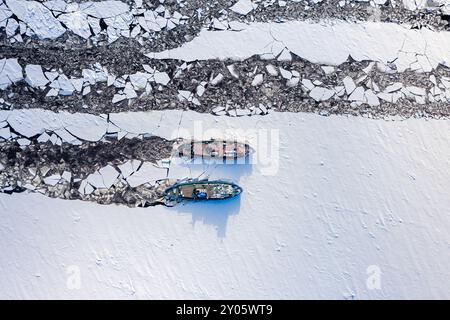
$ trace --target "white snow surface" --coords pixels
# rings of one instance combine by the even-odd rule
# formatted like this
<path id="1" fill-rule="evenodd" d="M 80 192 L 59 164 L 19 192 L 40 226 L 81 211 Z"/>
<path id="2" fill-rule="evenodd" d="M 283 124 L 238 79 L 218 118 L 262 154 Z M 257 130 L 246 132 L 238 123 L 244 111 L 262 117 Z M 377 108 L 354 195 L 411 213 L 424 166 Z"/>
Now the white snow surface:
<path id="1" fill-rule="evenodd" d="M 261 174 L 264 164 L 210 166 L 211 178 L 224 177 L 235 180 L 245 189 L 240 198 L 218 203 L 195 203 L 169 208 L 160 206 L 141 209 L 47 198 L 36 193 L 0 194 L 0 298 L 114 298 L 121 299 L 166 298 L 184 299 L 189 298 L 324 298 L 337 299 L 392 298 L 450 298 L 450 239 L 449 198 L 450 121 L 411 119 L 403 121 L 372 120 L 359 117 L 321 117 L 311 114 L 272 113 L 263 117 L 226 118 L 189 112 L 184 113 L 181 126 L 191 130 L 195 125 L 193 119 L 202 120 L 203 129 L 224 129 L 231 124 L 237 128 L 279 129 L 279 167 L 276 174 Z M 117 114 L 111 117 L 115 124 L 136 132 L 157 131 L 162 136 L 169 136 L 180 120 L 171 112 L 151 113 Z M 372 265 L 381 270 L 381 289 L 369 289 L 366 284 Z M 80 271 L 80 288 L 68 286 L 74 269 Z M 192 171 L 203 172 L 203 165 L 193 165 Z M 8 118 L 0 112 L 0 120 Z M 161 123 L 156 131 L 153 123 Z"/>
<path id="2" fill-rule="evenodd" d="M 264 58 L 275 58 L 286 48 L 297 55 L 314 63 L 329 65 L 339 65 L 346 61 L 349 56 L 358 61 L 367 60 L 379 61 L 386 64 L 391 62 L 396 65 L 399 71 L 403 71 L 423 57 L 426 62 L 421 69 L 429 71 L 440 63 L 450 67 L 450 41 L 449 32 L 437 32 L 424 28 L 418 30 L 392 23 L 368 22 L 353 23 L 338 20 L 316 22 L 306 21 L 291 21 L 283 23 L 264 22 L 244 23 L 236 22 L 232 25 L 238 30 L 216 31 L 202 30 L 197 37 L 179 47 L 161 52 L 146 54 L 150 57 L 161 59 L 178 59 L 188 61 L 214 59 L 230 59 L 242 60 L 255 55 L 260 55 Z"/>

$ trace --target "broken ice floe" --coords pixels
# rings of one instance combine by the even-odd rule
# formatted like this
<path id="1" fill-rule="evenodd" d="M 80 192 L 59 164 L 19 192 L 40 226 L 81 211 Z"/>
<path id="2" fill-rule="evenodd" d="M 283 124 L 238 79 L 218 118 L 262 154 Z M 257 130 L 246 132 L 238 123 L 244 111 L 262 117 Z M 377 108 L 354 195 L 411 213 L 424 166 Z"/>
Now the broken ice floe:
<path id="1" fill-rule="evenodd" d="M 124 99 L 133 99 L 137 97 L 137 91 L 145 90 L 148 93 L 152 90 L 151 83 L 159 85 L 167 85 L 171 80 L 168 74 L 157 70 L 147 65 L 142 66 L 149 72 L 137 72 L 133 74 L 119 76 L 109 74 L 107 69 L 98 63 L 94 64 L 91 69 L 82 69 L 82 78 L 68 77 L 60 71 L 52 69 L 45 70 L 39 65 L 27 64 L 23 70 L 15 58 L 5 59 L 0 60 L 0 90 L 4 90 L 11 85 L 18 82 L 23 79 L 23 71 L 25 74 L 25 81 L 30 86 L 47 92 L 46 96 L 51 97 L 59 95 L 62 96 L 68 96 L 77 92 L 85 95 L 90 93 L 90 85 L 95 85 L 96 83 L 107 82 L 108 86 L 112 85 L 118 88 L 117 93 L 112 99 L 113 103 L 119 102 Z"/>
<path id="2" fill-rule="evenodd" d="M 102 142 L 128 140 L 135 138 L 145 142 L 148 136 L 158 136 L 168 139 L 173 139 L 174 129 L 180 126 L 180 119 L 184 119 L 188 124 L 201 119 L 207 119 L 211 122 L 215 118 L 208 115 L 204 115 L 193 112 L 188 114 L 182 110 L 155 111 L 150 113 L 142 112 L 110 114 L 106 117 L 86 114 L 61 112 L 57 113 L 40 109 L 25 109 L 21 110 L 0 111 L 0 119 L 2 124 L 0 141 L 7 140 L 16 140 L 20 138 L 35 139 L 41 143 L 50 142 L 55 145 L 59 141 L 71 144 L 80 144 L 80 142 Z"/>
<path id="3" fill-rule="evenodd" d="M 79 199 L 107 203 L 125 204 L 129 206 L 141 206 L 145 203 L 153 203 L 160 195 L 154 185 L 157 180 L 166 179 L 168 167 L 163 165 L 160 159 L 170 156 L 173 142 L 155 137 L 148 139 L 130 139 L 119 141 L 82 142 L 78 145 L 67 143 L 62 143 L 61 139 L 51 132 L 45 132 L 47 139 L 41 139 L 34 137 L 29 139 L 18 136 L 15 141 L 0 141 L 0 192 L 19 192 L 27 190 L 65 199 Z M 12 151 L 16 154 L 14 158 L 7 158 Z"/>
<path id="4" fill-rule="evenodd" d="M 357 8 L 366 11 L 389 7 L 393 9 L 405 8 L 397 20 L 401 22 L 408 18 L 408 10 L 420 10 L 437 11 L 444 15 L 450 13 L 450 5 L 445 0 L 425 1 L 417 1 L 411 0 L 397 1 L 375 0 L 377 1 L 349 0 L 330 3 L 319 0 L 300 1 L 296 0 L 240 0 L 235 2 L 229 7 L 218 4 L 214 5 L 215 10 L 211 10 L 208 1 L 186 5 L 183 1 L 169 2 L 160 1 L 154 5 L 135 2 L 131 5 L 123 1 L 104 0 L 106 1 L 66 2 L 62 0 L 41 2 L 33 1 L 6 0 L 0 2 L 0 27 L 5 27 L 5 32 L 10 42 L 23 42 L 25 37 L 36 37 L 40 39 L 56 39 L 68 31 L 84 39 L 90 39 L 94 45 L 105 38 L 107 43 L 111 43 L 120 38 L 135 38 L 142 46 L 152 35 L 165 30 L 170 31 L 178 26 L 190 23 L 197 25 L 197 29 L 203 25 L 213 30 L 240 30 L 239 21 L 253 21 L 261 15 L 260 19 L 266 20 L 266 8 L 271 7 L 274 13 L 273 20 L 280 20 L 276 9 L 285 7 L 291 10 L 283 12 L 287 19 L 307 18 L 311 8 L 319 8 L 316 13 L 327 13 L 318 17 L 322 18 L 348 18 L 342 13 L 347 13 L 351 10 L 356 10 L 355 19 L 365 15 L 357 14 Z M 196 18 L 183 15 L 180 11 L 186 14 L 192 11 L 197 11 Z M 336 14 L 333 10 L 341 10 L 340 14 Z M 319 9 L 326 5 L 326 10 Z M 386 20 L 392 21 L 389 15 Z M 218 15 L 211 13 L 217 11 Z M 228 15 L 233 15 L 231 20 Z"/>
<path id="5" fill-rule="evenodd" d="M 410 10 L 431 9 L 438 9 L 442 10 L 442 12 L 447 14 L 450 13 L 450 4 L 448 0 L 434 0 L 430 1 L 424 0 L 402 0 L 402 3 L 406 9 Z"/>
<path id="6" fill-rule="evenodd" d="M 367 60 L 378 61 L 386 66 L 394 66 L 398 73 L 410 68 L 417 71 L 426 72 L 436 68 L 440 64 L 450 65 L 450 51 L 443 51 L 442 48 L 450 47 L 450 42 L 447 32 L 435 32 L 427 29 L 413 30 L 391 23 L 378 23 L 370 22 L 352 23 L 335 20 L 327 24 L 304 21 L 293 21 L 282 23 L 262 23 L 256 22 L 248 24 L 240 23 L 241 32 L 225 31 L 219 34 L 213 31 L 202 30 L 197 37 L 179 47 L 161 52 L 147 54 L 149 58 L 164 59 L 177 59 L 188 61 L 215 59 L 228 59 L 243 60 L 255 55 L 259 55 L 266 59 L 272 59 L 287 54 L 293 53 L 311 62 L 331 66 L 338 66 L 347 60 L 349 56 L 358 61 Z"/>
<path id="7" fill-rule="evenodd" d="M 123 101 L 138 100 L 137 108 L 142 109 L 142 102 L 152 103 L 156 100 L 169 105 L 171 109 L 188 107 L 203 112 L 210 112 L 217 115 L 242 116 L 264 114 L 269 109 L 292 111 L 292 107 L 284 102 L 291 95 L 296 95 L 295 103 L 300 106 L 309 103 L 318 112 L 325 101 L 340 106 L 350 105 L 350 110 L 358 110 L 360 106 L 365 108 L 366 112 L 376 117 L 379 110 L 366 107 L 377 107 L 386 103 L 395 104 L 406 101 L 419 105 L 424 105 L 429 103 L 442 104 L 442 108 L 438 111 L 439 117 L 446 116 L 442 111 L 445 103 L 450 102 L 450 74 L 443 65 L 437 73 L 418 73 L 414 77 L 410 76 L 412 69 L 404 73 L 387 72 L 381 64 L 370 61 L 359 63 L 349 61 L 345 64 L 336 67 L 308 64 L 308 68 L 304 68 L 306 62 L 300 61 L 296 57 L 295 61 L 285 62 L 258 60 L 250 60 L 228 64 L 220 69 L 215 66 L 209 71 L 208 67 L 203 67 L 204 62 L 187 63 L 166 66 L 164 72 L 144 63 L 141 71 L 119 76 L 111 73 L 98 63 L 89 68 L 82 69 L 82 78 L 67 76 L 56 69 L 47 69 L 37 65 L 27 64 L 24 69 L 24 82 L 16 59 L 6 59 L 0 60 L 3 64 L 10 63 L 10 67 L 4 68 L 1 74 L 7 84 L 5 90 L 16 81 L 16 85 L 29 86 L 44 93 L 46 97 L 38 100 L 40 109 L 46 107 L 45 101 L 55 96 L 65 97 L 76 94 L 87 96 L 93 93 L 105 100 L 96 100 L 96 109 L 103 105 L 108 107 L 102 112 L 109 113 Z M 35 93 L 28 90 L 18 95 L 13 88 L 0 99 L 0 105 L 3 109 L 20 108 L 33 101 Z M 251 92 L 252 100 L 238 99 L 240 93 Z M 88 104 L 81 109 L 92 113 Z M 272 91 L 282 89 L 275 97 Z M 160 102 L 156 108 L 166 108 Z M 413 115 L 415 111 L 411 110 L 407 116 Z M 428 114 L 433 110 L 426 106 Z M 343 113 L 338 108 L 334 113 Z M 395 105 L 389 109 L 395 112 Z M 181 85 L 187 89 L 178 89 Z M 245 73 L 245 69 L 252 70 Z M 436 105 L 432 108 L 440 108 Z"/>
<path id="8" fill-rule="evenodd" d="M 61 0 L 41 2 L 33 1 L 5 0 L 4 4 L 0 2 L 0 23 L 5 22 L 8 39 L 13 42 L 23 42 L 22 36 L 34 36 L 40 39 L 55 39 L 61 36 L 68 30 L 85 39 L 90 39 L 95 42 L 101 35 L 107 37 L 109 44 L 115 41 L 120 37 L 135 38 L 142 43 L 149 32 L 158 32 L 164 29 L 170 30 L 185 23 L 187 17 L 176 11 L 172 13 L 161 4 L 153 10 L 145 9 L 141 7 L 132 9 L 126 2 L 109 0 L 94 2 L 89 1 L 80 3 L 72 2 L 65 2 Z"/>
<path id="9" fill-rule="evenodd" d="M 106 204 L 123 204 L 133 207 L 143 207 L 164 203 L 161 199 L 167 188 L 177 181 L 168 178 L 168 169 L 173 167 L 170 160 L 154 159 L 170 155 L 172 142 L 157 137 L 140 141 L 132 140 L 116 142 L 85 143 L 80 146 L 73 146 L 66 144 L 54 145 L 26 139 L 27 143 L 20 147 L 25 151 L 18 151 L 15 143 L 0 142 L 0 192 L 8 193 L 28 191 L 37 192 L 52 197 L 56 197 L 64 199 L 77 199 Z M 7 157 L 10 152 L 15 152 L 16 156 L 12 159 Z"/>

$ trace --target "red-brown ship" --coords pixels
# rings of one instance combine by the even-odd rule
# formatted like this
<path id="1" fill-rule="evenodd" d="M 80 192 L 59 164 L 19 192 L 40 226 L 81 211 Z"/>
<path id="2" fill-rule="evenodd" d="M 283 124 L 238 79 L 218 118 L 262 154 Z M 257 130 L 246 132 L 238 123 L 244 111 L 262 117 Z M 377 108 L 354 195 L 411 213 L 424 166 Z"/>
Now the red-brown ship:
<path id="1" fill-rule="evenodd" d="M 223 159 L 234 159 L 246 157 L 253 153 L 255 151 L 246 143 L 229 140 L 221 140 L 211 139 L 209 140 L 203 140 L 199 141 L 193 140 L 180 140 L 174 149 L 177 156 L 190 158 L 199 157 L 210 159 L 214 158 Z"/>

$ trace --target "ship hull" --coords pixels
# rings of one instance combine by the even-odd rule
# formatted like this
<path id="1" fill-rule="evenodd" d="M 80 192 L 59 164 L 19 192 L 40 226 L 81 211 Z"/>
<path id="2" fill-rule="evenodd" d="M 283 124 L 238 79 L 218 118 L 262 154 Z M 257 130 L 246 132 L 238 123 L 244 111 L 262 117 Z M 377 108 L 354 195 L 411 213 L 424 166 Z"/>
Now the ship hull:
<path id="1" fill-rule="evenodd" d="M 215 181 L 202 180 L 198 181 L 191 181 L 176 183 L 172 186 L 166 189 L 164 193 L 164 198 L 167 203 L 174 203 L 186 200 L 197 201 L 224 200 L 238 196 L 242 191 L 241 187 L 234 183 L 225 181 Z"/>
<path id="2" fill-rule="evenodd" d="M 246 157 L 253 153 L 253 149 L 248 144 L 236 141 L 220 140 L 216 140 L 210 139 L 212 140 L 194 141 L 196 140 L 189 141 L 183 140 L 179 145 L 175 147 L 175 152 L 177 156 L 190 158 L 199 157 L 207 159 L 234 159 Z"/>

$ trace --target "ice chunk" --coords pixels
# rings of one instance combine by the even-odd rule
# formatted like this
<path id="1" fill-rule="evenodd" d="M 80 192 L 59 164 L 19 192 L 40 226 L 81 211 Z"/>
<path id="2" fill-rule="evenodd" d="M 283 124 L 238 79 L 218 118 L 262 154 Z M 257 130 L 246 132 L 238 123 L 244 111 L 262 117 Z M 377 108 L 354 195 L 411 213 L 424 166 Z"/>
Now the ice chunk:
<path id="1" fill-rule="evenodd" d="M 311 80 L 307 79 L 302 79 L 302 84 L 308 91 L 312 90 L 315 86 L 312 82 Z"/>
<path id="2" fill-rule="evenodd" d="M 15 35 L 17 28 L 18 30 L 19 24 L 16 20 L 11 18 L 12 19 L 8 19 L 6 29 L 6 33 L 8 37 L 12 37 Z"/>
<path id="3" fill-rule="evenodd" d="M 81 142 L 77 139 L 66 130 L 63 127 L 62 129 L 58 129 L 53 132 L 57 135 L 57 136 L 61 138 L 62 141 L 72 144 L 78 144 Z"/>
<path id="4" fill-rule="evenodd" d="M 5 21 L 10 17 L 12 16 L 12 12 L 5 6 L 6 5 L 0 4 L 0 22 Z"/>
<path id="5" fill-rule="evenodd" d="M 153 76 L 155 82 L 159 84 L 166 85 L 169 83 L 170 79 L 170 78 L 166 72 L 162 72 L 156 71 Z"/>
<path id="6" fill-rule="evenodd" d="M 149 58 L 166 59 L 177 59 L 188 61 L 231 58 L 235 60 L 244 60 L 256 54 L 266 56 L 270 53 L 273 57 L 278 51 L 281 42 L 283 47 L 279 60 L 292 53 L 313 63 L 334 66 L 339 65 L 346 61 L 350 54 L 355 61 L 369 60 L 381 62 L 379 67 L 383 67 L 386 72 L 397 72 L 405 63 L 409 66 L 409 58 L 400 56 L 401 51 L 410 52 L 414 55 L 421 53 L 427 57 L 433 69 L 439 64 L 449 65 L 450 55 L 447 51 L 443 53 L 436 49 L 447 45 L 448 39 L 444 32 L 431 32 L 426 28 L 419 30 L 404 28 L 400 25 L 395 23 L 376 23 L 369 21 L 356 24 L 338 20 L 331 24 L 307 21 L 292 21 L 280 23 L 269 23 L 255 22 L 234 24 L 239 28 L 239 32 L 231 30 L 224 31 L 218 36 L 216 31 L 204 29 L 192 40 L 176 48 L 146 54 Z"/>
<path id="7" fill-rule="evenodd" d="M 52 72 L 44 72 L 45 75 L 49 81 L 52 81 L 56 79 L 59 75 L 59 73 L 54 71 Z"/>
<path id="8" fill-rule="evenodd" d="M 46 97 L 50 97 L 57 96 L 59 92 L 59 90 L 54 88 L 51 89 L 47 92 Z"/>
<path id="9" fill-rule="evenodd" d="M 104 186 L 108 189 L 114 184 L 117 179 L 119 175 L 119 173 L 115 168 L 110 165 L 104 167 L 99 170 L 99 173 L 102 177 L 103 182 Z"/>
<path id="10" fill-rule="evenodd" d="M 139 166 L 140 162 L 135 160 L 130 160 L 118 166 L 123 178 L 127 178 L 135 172 Z"/>
<path id="11" fill-rule="evenodd" d="M 345 87 L 343 86 L 337 86 L 334 88 L 334 92 L 335 91 L 337 96 L 340 97 L 342 97 L 345 93 Z"/>
<path id="12" fill-rule="evenodd" d="M 220 72 L 216 77 L 211 80 L 211 84 L 213 85 L 217 85 L 218 84 L 223 80 L 224 77 Z"/>
<path id="13" fill-rule="evenodd" d="M 91 174 L 86 178 L 86 182 L 90 185 L 91 185 L 97 188 L 105 188 L 105 187 L 102 176 L 99 172 L 94 172 L 96 173 Z"/>
<path id="14" fill-rule="evenodd" d="M 322 87 L 316 87 L 312 89 L 309 94 L 313 99 L 319 102 L 320 101 L 324 101 L 329 99 L 335 94 L 334 90 L 332 90 Z"/>
<path id="15" fill-rule="evenodd" d="M 262 84 L 263 80 L 264 79 L 263 74 L 257 74 L 254 78 L 251 84 L 253 86 L 260 86 L 258 85 Z"/>
<path id="16" fill-rule="evenodd" d="M 49 185 L 54 186 L 59 183 L 61 179 L 61 175 L 57 174 L 46 177 L 43 179 L 45 184 Z"/>
<path id="17" fill-rule="evenodd" d="M 71 95 L 75 89 L 71 81 L 63 74 L 59 76 L 56 82 L 56 87 L 60 89 L 59 94 L 62 95 Z"/>
<path id="18" fill-rule="evenodd" d="M 377 96 L 371 89 L 365 91 L 365 97 L 369 106 L 379 106 L 380 104 L 379 98 Z"/>
<path id="19" fill-rule="evenodd" d="M 138 73 L 132 74 L 129 76 L 131 83 L 133 86 L 135 90 L 141 90 L 145 89 L 148 79 L 152 76 L 149 74 L 141 72 L 136 72 Z"/>
<path id="20" fill-rule="evenodd" d="M 145 183 L 149 183 L 151 184 L 158 180 L 166 178 L 167 174 L 167 169 L 158 167 L 150 162 L 144 162 L 137 172 L 133 174 L 126 179 L 128 183 L 131 187 L 136 187 Z"/>
<path id="21" fill-rule="evenodd" d="M 132 99 L 137 97 L 137 94 L 133 88 L 133 87 L 130 82 L 127 82 L 125 86 L 124 91 L 123 91 L 127 98 L 128 99 Z"/>
<path id="22" fill-rule="evenodd" d="M 107 0 L 107 1 L 81 3 L 80 6 L 81 11 L 88 15 L 98 18 L 104 18 L 102 19 L 118 16 L 122 14 L 126 13 L 130 10 L 128 5 L 124 2 L 120 1 Z"/>
<path id="23" fill-rule="evenodd" d="M 279 69 L 282 77 L 288 80 L 291 79 L 292 75 L 293 74 L 289 71 L 285 69 L 280 67 Z"/>
<path id="24" fill-rule="evenodd" d="M 234 64 L 230 64 L 232 65 L 228 65 L 227 68 L 232 76 L 237 79 L 239 78 L 239 74 L 237 72 Z"/>
<path id="25" fill-rule="evenodd" d="M 237 110 L 236 108 L 236 116 L 238 116 L 238 117 L 250 115 L 252 113 L 247 109 L 242 109 L 238 108 Z"/>
<path id="26" fill-rule="evenodd" d="M 278 71 L 276 69 L 274 65 L 270 64 L 266 66 L 266 69 L 269 74 L 269 75 L 273 76 L 277 76 L 278 75 Z"/>
<path id="27" fill-rule="evenodd" d="M 386 87 L 384 91 L 384 92 L 389 93 L 391 93 L 399 90 L 402 89 L 403 85 L 403 84 L 398 82 L 396 83 L 395 83 Z"/>
<path id="28" fill-rule="evenodd" d="M 6 0 L 6 3 L 9 8 L 17 17 L 19 19 L 28 25 L 39 38 L 44 39 L 55 39 L 62 35 L 66 30 L 61 24 L 53 15 L 50 10 L 40 3 L 36 1 L 8 0 Z"/>
<path id="29" fill-rule="evenodd" d="M 61 177 L 63 177 L 61 178 L 67 181 L 70 182 L 71 180 L 72 175 L 71 172 L 67 171 L 64 171 Z"/>
<path id="30" fill-rule="evenodd" d="M 390 103 L 394 102 L 393 101 L 393 95 L 394 94 L 390 93 L 381 92 L 377 94 L 377 95 L 380 99 Z"/>
<path id="31" fill-rule="evenodd" d="M 25 69 L 26 79 L 25 79 L 28 84 L 33 87 L 38 87 L 45 86 L 49 81 L 45 76 L 40 65 L 34 65 L 30 64 L 25 67 Z"/>
<path id="32" fill-rule="evenodd" d="M 364 100 L 364 94 L 365 92 L 363 87 L 357 87 L 352 93 L 349 97 L 349 100 L 352 101 L 363 102 Z"/>
<path id="33" fill-rule="evenodd" d="M 44 143 L 48 141 L 49 141 L 50 137 L 45 131 L 44 133 L 39 136 L 37 140 L 40 143 Z"/>
<path id="34" fill-rule="evenodd" d="M 81 91 L 83 88 L 84 79 L 82 78 L 75 79 L 74 78 L 70 79 L 70 80 L 73 86 L 77 92 L 81 92 Z"/>
<path id="35" fill-rule="evenodd" d="M 86 182 L 91 185 L 97 188 L 108 189 L 116 182 L 119 175 L 119 173 L 115 168 L 110 165 L 106 165 L 108 166 L 102 168 L 96 172 L 92 174 L 91 174 L 86 178 Z"/>
<path id="36" fill-rule="evenodd" d="M 300 78 L 296 77 L 293 77 L 287 81 L 286 84 L 289 87 L 293 87 L 297 86 L 298 82 L 299 84 Z"/>
<path id="37" fill-rule="evenodd" d="M 30 145 L 31 143 L 31 141 L 29 139 L 25 138 L 20 138 L 16 140 L 17 142 L 21 147 Z"/>
<path id="38" fill-rule="evenodd" d="M 348 76 L 343 79 L 343 82 L 347 95 L 349 95 L 356 89 L 356 85 L 352 78 Z"/>
<path id="39" fill-rule="evenodd" d="M 285 49 L 284 49 L 278 57 L 277 60 L 280 61 L 290 61 L 292 60 L 292 56 L 289 50 Z"/>
<path id="40" fill-rule="evenodd" d="M 192 101 L 192 93 L 190 91 L 184 90 L 178 90 L 178 99 L 181 101 L 185 100 L 190 101 Z"/>
<path id="41" fill-rule="evenodd" d="M 331 66 L 321 66 L 322 69 L 326 75 L 328 75 L 334 72 L 335 71 L 335 67 Z"/>
<path id="42" fill-rule="evenodd" d="M 110 74 L 109 76 L 108 74 L 107 81 L 107 86 L 111 86 L 115 81 L 116 80 L 116 76 Z"/>
<path id="43" fill-rule="evenodd" d="M 255 9 L 256 9 L 257 5 L 250 0 L 240 0 L 237 2 L 229 9 L 237 13 L 242 15 L 246 15 Z"/>
<path id="44" fill-rule="evenodd" d="M 114 104 L 119 102 L 122 101 L 127 98 L 127 96 L 123 94 L 116 94 L 113 96 L 112 103 Z"/>
<path id="45" fill-rule="evenodd" d="M 65 14 L 60 15 L 57 20 L 61 21 L 65 25 L 74 33 L 86 39 L 87 39 L 92 35 L 88 21 L 88 15 L 79 11 L 76 11 Z"/>
<path id="46" fill-rule="evenodd" d="M 100 19 L 95 18 L 90 16 L 88 16 L 88 23 L 92 30 L 95 35 L 99 34 L 101 32 Z"/>
<path id="47" fill-rule="evenodd" d="M 419 96 L 425 96 L 426 94 L 426 90 L 423 88 L 422 88 L 415 86 L 409 86 L 405 88 L 414 95 Z"/>
<path id="48" fill-rule="evenodd" d="M 205 89 L 204 85 L 201 85 L 201 84 L 197 86 L 196 90 L 196 94 L 201 97 L 204 93 L 206 89 Z"/>
<path id="49" fill-rule="evenodd" d="M 102 117 L 95 116 L 90 114 L 81 114 L 76 114 L 75 116 L 67 118 L 61 115 L 61 120 L 64 121 L 64 128 L 68 131 L 74 136 L 80 139 L 88 141 L 97 141 L 101 139 L 105 134 L 108 126 L 107 120 Z"/>
<path id="50" fill-rule="evenodd" d="M 19 64 L 17 58 L 11 58 L 7 59 L 0 59 L 0 89 L 6 89 L 10 85 L 23 79 L 22 68 Z"/>
<path id="51" fill-rule="evenodd" d="M 7 128 L 0 128 L 0 138 L 2 138 L 6 140 L 7 140 L 11 138 L 11 133 L 9 127 L 5 127 Z"/>

